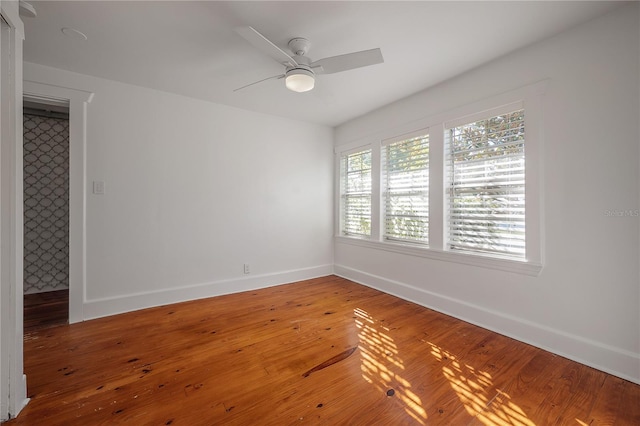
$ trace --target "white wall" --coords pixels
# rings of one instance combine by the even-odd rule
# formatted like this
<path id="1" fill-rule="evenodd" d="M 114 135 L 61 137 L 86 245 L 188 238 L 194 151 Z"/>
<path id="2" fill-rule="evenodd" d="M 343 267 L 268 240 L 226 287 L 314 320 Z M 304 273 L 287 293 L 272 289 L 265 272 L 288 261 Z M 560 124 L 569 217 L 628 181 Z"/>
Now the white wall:
<path id="1" fill-rule="evenodd" d="M 534 277 L 417 257 L 335 242 L 335 270 L 339 274 L 401 296 L 640 383 L 640 344 L 639 217 L 608 217 L 606 211 L 638 210 L 639 206 L 639 75 L 639 11 L 635 3 L 545 41 L 506 56 L 427 90 L 342 125 L 336 129 L 336 146 L 348 145 L 359 139 L 389 132 L 408 123 L 545 79 L 549 79 L 543 102 L 544 128 L 543 177 L 544 267 L 539 277 Z"/>
<path id="2" fill-rule="evenodd" d="M 332 241 L 333 130 L 327 127 L 251 112 L 139 87 L 27 63 L 23 74 L 26 80 L 96 93 L 87 109 L 86 289 L 83 310 L 85 319 L 166 303 L 245 290 L 332 273 L 333 250 Z M 105 195 L 92 194 L 92 181 L 105 181 Z M 243 263 L 250 263 L 251 274 L 243 274 Z"/>

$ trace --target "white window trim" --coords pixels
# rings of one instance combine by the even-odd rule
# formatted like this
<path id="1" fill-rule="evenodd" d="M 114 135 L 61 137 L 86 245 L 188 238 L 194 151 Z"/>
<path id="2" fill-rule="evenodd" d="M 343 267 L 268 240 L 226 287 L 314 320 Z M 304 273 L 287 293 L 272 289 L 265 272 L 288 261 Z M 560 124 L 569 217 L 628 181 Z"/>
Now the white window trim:
<path id="1" fill-rule="evenodd" d="M 528 261 L 520 261 L 495 257 L 491 257 L 479 254 L 447 251 L 440 250 L 415 244 L 403 244 L 395 242 L 385 241 L 373 241 L 369 239 L 355 238 L 340 236 L 336 236 L 335 241 L 340 244 L 352 245 L 370 249 L 380 250 L 412 256 L 479 267 L 498 270 L 532 276 L 538 276 L 542 268 L 542 264 Z"/>
<path id="2" fill-rule="evenodd" d="M 380 142 L 383 147 L 393 143 L 400 142 L 404 141 L 408 139 L 412 139 L 423 136 L 429 135 L 430 131 L 431 130 L 427 127 L 400 135 L 385 139 Z"/>
<path id="3" fill-rule="evenodd" d="M 544 260 L 543 185 L 543 125 L 542 100 L 548 81 L 544 80 L 530 85 L 506 92 L 410 123 L 390 129 L 335 149 L 338 175 L 341 156 L 356 150 L 372 148 L 372 228 L 370 238 L 353 238 L 340 235 L 339 222 L 336 227 L 335 238 L 336 243 L 353 245 L 367 248 L 509 272 L 538 277 L 543 267 Z M 527 138 L 525 159 L 526 175 L 525 187 L 526 195 L 526 259 L 520 260 L 503 258 L 480 253 L 456 252 L 445 250 L 445 236 L 444 151 L 444 137 L 445 125 L 484 116 L 489 112 L 520 101 L 525 109 Z M 429 246 L 384 240 L 381 236 L 382 204 L 380 155 L 383 144 L 404 137 L 408 134 L 419 133 L 428 128 L 430 149 L 429 174 Z M 336 214 L 339 219 L 340 209 L 339 175 L 336 181 L 337 197 Z"/>

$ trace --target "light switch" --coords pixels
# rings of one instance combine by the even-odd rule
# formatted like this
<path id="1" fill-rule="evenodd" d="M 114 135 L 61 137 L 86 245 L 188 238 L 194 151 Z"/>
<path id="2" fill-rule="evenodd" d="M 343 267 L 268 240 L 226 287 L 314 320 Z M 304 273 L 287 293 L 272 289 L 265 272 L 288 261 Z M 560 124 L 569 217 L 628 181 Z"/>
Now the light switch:
<path id="1" fill-rule="evenodd" d="M 105 192 L 105 185 L 104 181 L 94 181 L 93 184 L 93 193 L 97 195 L 103 195 Z"/>

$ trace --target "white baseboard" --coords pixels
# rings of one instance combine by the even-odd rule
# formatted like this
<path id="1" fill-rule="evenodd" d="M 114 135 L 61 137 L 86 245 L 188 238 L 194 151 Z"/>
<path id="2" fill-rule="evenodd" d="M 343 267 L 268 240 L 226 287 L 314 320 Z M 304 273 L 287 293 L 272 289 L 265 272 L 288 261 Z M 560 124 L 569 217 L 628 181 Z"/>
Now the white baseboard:
<path id="1" fill-rule="evenodd" d="M 640 384 L 640 354 L 607 345 L 522 319 L 508 315 L 403 283 L 340 265 L 334 265 L 334 274 L 426 307 L 548 351 L 635 383 Z"/>
<path id="2" fill-rule="evenodd" d="M 320 265 L 320 266 L 260 275 L 256 275 L 217 281 L 182 287 L 176 287 L 157 291 L 123 295 L 122 296 L 84 301 L 83 307 L 83 319 L 88 320 L 158 306 L 246 291 L 330 275 L 333 273 L 333 265 Z"/>

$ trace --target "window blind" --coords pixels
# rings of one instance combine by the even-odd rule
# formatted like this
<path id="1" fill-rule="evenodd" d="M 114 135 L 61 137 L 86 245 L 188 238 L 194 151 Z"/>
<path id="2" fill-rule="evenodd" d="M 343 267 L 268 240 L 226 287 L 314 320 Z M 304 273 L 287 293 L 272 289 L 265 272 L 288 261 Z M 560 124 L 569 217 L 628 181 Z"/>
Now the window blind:
<path id="1" fill-rule="evenodd" d="M 342 217 L 341 230 L 343 235 L 360 236 L 371 236 L 371 194 L 372 190 L 371 163 L 371 157 L 372 151 L 369 149 L 341 157 L 341 183 Z"/>
<path id="2" fill-rule="evenodd" d="M 384 188 L 383 200 L 384 216 L 384 239 L 391 240 L 428 244 L 429 218 L 429 136 L 426 134 L 386 144 L 382 150 L 382 176 Z"/>
<path id="3" fill-rule="evenodd" d="M 520 258 L 525 258 L 525 142 L 524 109 L 505 113 L 446 129 L 447 157 L 446 162 L 449 181 L 448 208 L 448 249 L 477 252 Z"/>

